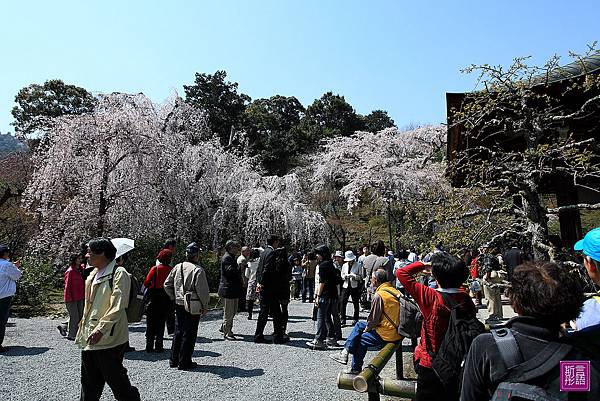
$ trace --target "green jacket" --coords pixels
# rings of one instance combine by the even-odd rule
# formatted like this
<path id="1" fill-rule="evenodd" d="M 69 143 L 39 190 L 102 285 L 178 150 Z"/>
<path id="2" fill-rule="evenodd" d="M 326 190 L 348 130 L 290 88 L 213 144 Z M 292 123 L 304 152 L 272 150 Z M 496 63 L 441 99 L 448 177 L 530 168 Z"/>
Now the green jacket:
<path id="1" fill-rule="evenodd" d="M 116 267 L 113 260 L 106 268 L 102 277 L 101 276 L 95 284 L 95 280 L 98 270 L 94 269 L 86 281 L 85 288 L 85 304 L 82 318 L 79 325 L 79 329 L 76 338 L 76 343 L 85 351 L 107 349 L 121 345 L 129 341 L 128 332 L 128 323 L 125 309 L 128 305 L 131 282 L 128 274 L 123 267 Z M 89 335 L 96 330 L 104 333 L 99 342 L 90 346 L 86 341 Z M 112 290 L 109 281 L 114 269 L 114 274 Z"/>

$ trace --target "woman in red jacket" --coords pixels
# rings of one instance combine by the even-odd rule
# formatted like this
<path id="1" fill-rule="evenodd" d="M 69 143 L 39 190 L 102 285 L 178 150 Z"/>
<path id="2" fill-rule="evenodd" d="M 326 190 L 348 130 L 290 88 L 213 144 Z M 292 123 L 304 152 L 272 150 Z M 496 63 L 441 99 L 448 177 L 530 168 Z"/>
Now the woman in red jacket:
<path id="1" fill-rule="evenodd" d="M 159 264 L 150 268 L 150 270 L 144 282 L 144 286 L 148 289 L 150 297 L 150 302 L 147 309 L 146 353 L 155 352 L 159 353 L 164 352 L 163 342 L 165 326 L 167 315 L 170 310 L 171 300 L 164 290 L 164 283 L 172 268 L 170 265 L 172 258 L 172 251 L 168 249 L 162 249 L 157 257 Z"/>
<path id="2" fill-rule="evenodd" d="M 70 256 L 69 265 L 64 274 L 64 301 L 70 317 L 69 317 L 67 340 L 74 340 L 77 333 L 79 323 L 83 315 L 85 286 L 85 281 L 83 278 L 83 272 L 81 266 L 81 258 L 79 254 L 74 254 Z M 64 335 L 64 328 L 59 325 L 59 331 Z"/>

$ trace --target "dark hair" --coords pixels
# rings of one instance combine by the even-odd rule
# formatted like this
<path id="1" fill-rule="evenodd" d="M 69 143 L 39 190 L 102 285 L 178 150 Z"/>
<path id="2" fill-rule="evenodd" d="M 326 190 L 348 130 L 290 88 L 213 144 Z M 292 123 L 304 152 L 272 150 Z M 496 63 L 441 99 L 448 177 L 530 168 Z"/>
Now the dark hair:
<path id="1" fill-rule="evenodd" d="M 115 259 L 120 262 L 117 263 L 123 264 L 127 262 L 129 258 L 128 253 L 124 253 L 126 254 L 121 255 Z"/>
<path id="2" fill-rule="evenodd" d="M 266 242 L 267 242 L 267 245 L 271 245 L 271 246 L 276 242 L 280 241 L 280 237 L 277 235 L 269 235 Z"/>
<path id="3" fill-rule="evenodd" d="M 75 263 L 77 259 L 81 257 L 81 255 L 79 254 L 71 254 L 69 257 L 69 266 L 75 266 Z"/>
<path id="4" fill-rule="evenodd" d="M 374 273 L 376 279 L 378 283 L 382 284 L 388 282 L 388 276 L 386 270 L 382 269 L 377 269 Z"/>
<path id="5" fill-rule="evenodd" d="M 579 316 L 585 298 L 580 282 L 564 268 L 552 262 L 537 261 L 525 263 L 516 267 L 511 278 L 511 287 L 508 292 L 512 305 L 522 315 L 536 318 L 548 326 L 557 328 L 563 323 L 575 319 Z"/>
<path id="6" fill-rule="evenodd" d="M 312 252 L 308 252 L 307 257 L 308 260 L 314 260 L 316 259 L 316 255 L 315 253 L 311 251 Z"/>
<path id="7" fill-rule="evenodd" d="M 329 248 L 325 245 L 320 245 L 316 247 L 315 246 L 314 253 L 318 255 L 319 255 L 325 260 L 331 260 L 331 252 Z"/>
<path id="8" fill-rule="evenodd" d="M 115 247 L 109 239 L 105 238 L 97 238 L 90 240 L 88 244 L 88 248 L 95 254 L 103 254 L 107 259 L 111 260 L 115 259 L 115 256 L 117 251 Z"/>
<path id="9" fill-rule="evenodd" d="M 235 240 L 228 240 L 225 245 L 225 248 L 226 252 L 230 252 L 233 248 L 237 247 L 241 244 Z"/>
<path id="10" fill-rule="evenodd" d="M 164 249 L 171 247 L 175 247 L 177 243 L 177 240 L 174 238 L 169 238 L 169 239 L 165 241 L 163 248 Z"/>
<path id="11" fill-rule="evenodd" d="M 260 250 L 256 248 L 252 248 L 250 254 L 249 258 L 253 260 L 259 258 L 260 256 Z"/>
<path id="12" fill-rule="evenodd" d="M 470 273 L 463 260 L 459 260 L 450 254 L 442 251 L 433 253 L 431 256 L 432 273 L 437 281 L 440 287 L 445 288 L 459 288 L 467 278 Z"/>
<path id="13" fill-rule="evenodd" d="M 372 244 L 371 247 L 371 253 L 375 254 L 377 256 L 385 256 L 386 248 L 384 243 L 382 240 L 378 240 L 378 241 Z"/>

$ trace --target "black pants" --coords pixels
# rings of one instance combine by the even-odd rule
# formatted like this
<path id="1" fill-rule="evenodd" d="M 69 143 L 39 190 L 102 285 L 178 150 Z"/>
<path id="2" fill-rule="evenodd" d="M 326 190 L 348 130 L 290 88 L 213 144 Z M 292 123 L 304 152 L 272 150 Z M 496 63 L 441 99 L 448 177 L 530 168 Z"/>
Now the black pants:
<path id="1" fill-rule="evenodd" d="M 6 325 L 7 325 L 10 312 L 10 308 L 12 296 L 7 297 L 0 299 L 0 344 L 2 346 L 5 335 Z"/>
<path id="2" fill-rule="evenodd" d="M 192 363 L 192 356 L 194 349 L 200 317 L 199 315 L 193 315 L 185 311 L 184 305 L 175 305 L 176 325 L 175 335 L 173 339 L 171 358 L 170 362 L 174 365 L 187 366 Z"/>
<path id="3" fill-rule="evenodd" d="M 140 401 L 140 395 L 136 387 L 132 386 L 128 377 L 126 368 L 122 365 L 126 343 L 116 347 L 102 350 L 86 351 L 82 351 L 81 376 L 81 390 L 80 401 L 96 401 L 100 399 L 105 383 L 109 385 L 116 400 L 123 401 Z"/>
<path id="4" fill-rule="evenodd" d="M 168 334 L 174 334 L 175 332 L 175 314 L 174 305 L 175 307 L 174 301 L 170 300 L 169 308 L 167 312 L 166 321 L 166 325 Z"/>
<path id="5" fill-rule="evenodd" d="M 276 299 L 269 297 L 263 297 L 260 301 L 260 309 L 255 333 L 255 337 L 263 336 L 265 327 L 267 323 L 270 312 L 273 317 L 274 335 L 276 337 L 280 337 L 283 335 L 282 330 L 284 326 L 283 320 L 283 316 L 280 302 Z M 286 307 L 286 320 L 285 324 L 287 325 L 287 304 Z"/>
<path id="6" fill-rule="evenodd" d="M 154 348 L 159 349 L 163 349 L 163 342 L 166 319 L 169 312 L 172 312 L 170 299 L 163 289 L 156 290 L 152 290 L 151 297 L 151 301 L 147 309 L 146 349 L 150 349 Z"/>
<path id="7" fill-rule="evenodd" d="M 279 302 L 281 313 L 282 334 L 285 334 L 287 330 L 287 327 L 289 316 L 288 308 L 289 300 L 282 300 Z"/>
<path id="8" fill-rule="evenodd" d="M 417 389 L 415 397 L 413 401 L 459 401 L 459 392 L 458 394 L 459 383 L 457 382 L 455 387 L 451 389 L 445 387 L 432 369 L 427 368 L 417 365 L 416 370 L 418 376 L 417 381 Z"/>
<path id="9" fill-rule="evenodd" d="M 247 310 L 246 301 L 247 287 L 242 287 L 242 289 L 240 295 L 238 299 L 238 312 L 246 312 Z"/>
<path id="10" fill-rule="evenodd" d="M 362 288 L 359 284 L 356 288 L 351 288 L 350 283 L 348 288 L 343 289 L 342 301 L 341 312 L 341 322 L 343 325 L 346 321 L 346 313 L 348 301 L 351 296 L 354 308 L 353 321 L 359 321 L 360 301 L 360 297 Z"/>

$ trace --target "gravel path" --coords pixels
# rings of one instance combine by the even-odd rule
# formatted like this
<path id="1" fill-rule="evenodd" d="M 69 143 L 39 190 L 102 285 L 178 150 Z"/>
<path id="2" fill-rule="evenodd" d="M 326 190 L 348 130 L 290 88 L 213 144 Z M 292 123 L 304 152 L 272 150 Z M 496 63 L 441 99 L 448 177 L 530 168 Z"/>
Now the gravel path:
<path id="1" fill-rule="evenodd" d="M 218 311 L 211 312 L 200 324 L 194 359 L 200 366 L 195 371 L 185 372 L 168 368 L 168 354 L 146 354 L 143 350 L 145 343 L 145 323 L 130 325 L 130 342 L 138 351 L 126 354 L 125 364 L 132 382 L 140 391 L 143 400 L 300 400 L 367 400 L 367 395 L 337 389 L 336 378 L 343 367 L 329 358 L 330 351 L 311 351 L 304 343 L 313 338 L 314 324 L 310 319 L 311 305 L 292 300 L 289 308 L 290 316 L 288 331 L 292 339 L 287 345 L 255 344 L 252 341 L 256 320 L 248 321 L 245 313 L 236 315 L 233 332 L 242 334 L 238 341 L 224 341 L 218 331 L 222 314 Z M 79 398 L 80 351 L 73 343 L 61 337 L 55 327 L 60 321 L 45 318 L 10 319 L 5 344 L 12 350 L 0 356 L 0 400 L 75 400 Z M 394 364 L 392 359 L 381 377 L 394 377 Z M 405 352 L 405 372 L 409 375 L 414 374 L 410 365 L 410 354 Z M 106 386 L 102 400 L 113 400 L 111 390 Z M 376 354 L 373 350 L 366 356 L 366 362 Z M 269 321 L 265 332 L 270 333 L 273 327 Z M 347 326 L 343 331 L 346 337 L 352 329 Z M 170 340 L 164 346 L 170 349 Z M 480 314 L 483 319 L 485 314 L 482 309 Z"/>

